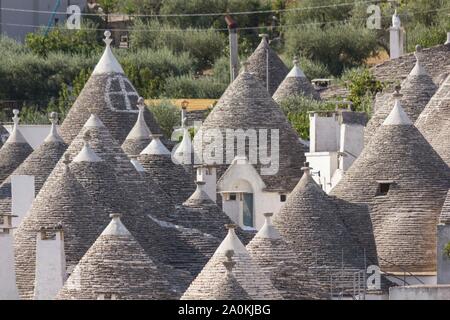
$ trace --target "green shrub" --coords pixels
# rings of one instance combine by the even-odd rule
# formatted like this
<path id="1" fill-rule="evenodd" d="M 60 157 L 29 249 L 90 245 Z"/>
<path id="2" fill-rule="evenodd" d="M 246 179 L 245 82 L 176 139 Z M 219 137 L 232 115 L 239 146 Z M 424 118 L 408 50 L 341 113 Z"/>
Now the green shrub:
<path id="1" fill-rule="evenodd" d="M 335 110 L 336 104 L 324 101 L 317 101 L 304 96 L 293 96 L 283 100 L 280 104 L 280 106 L 283 111 L 293 127 L 302 139 L 309 140 L 309 129 L 310 125 L 309 120 L 309 111 L 314 111 Z"/>
<path id="2" fill-rule="evenodd" d="M 164 86 L 166 78 L 173 76 L 177 76 L 189 73 L 193 71 L 192 67 L 194 63 L 192 58 L 186 53 L 175 54 L 166 47 L 157 50 L 147 49 L 142 49 L 134 52 L 130 52 L 125 50 L 117 50 L 117 56 L 123 67 L 126 74 L 141 95 L 147 98 L 155 98 L 159 96 Z"/>
<path id="3" fill-rule="evenodd" d="M 305 57 L 301 56 L 299 58 L 299 63 L 307 78 L 311 80 L 313 79 L 320 78 L 326 78 L 330 76 L 330 73 L 325 65 L 319 62 L 313 61 Z M 288 59 L 284 56 L 284 61 L 286 65 L 290 68 L 294 67 L 293 66 L 293 59 Z"/>
<path id="4" fill-rule="evenodd" d="M 416 24 L 413 28 L 409 29 L 406 35 L 407 39 L 407 46 L 406 50 L 409 52 L 415 51 L 415 46 L 418 44 L 425 48 L 430 47 L 444 43 L 446 39 L 447 28 L 443 25 L 426 26 L 422 24 Z"/>
<path id="5" fill-rule="evenodd" d="M 340 75 L 344 69 L 351 68 L 362 65 L 366 59 L 372 55 L 377 48 L 376 32 L 362 27 L 358 27 L 348 24 L 339 24 L 334 26 L 330 25 L 322 28 L 316 25 L 296 27 L 289 28 L 285 34 L 286 40 L 286 51 L 289 56 L 300 54 L 311 60 L 325 65 L 332 75 Z"/>
<path id="6" fill-rule="evenodd" d="M 136 20 L 133 28 L 130 34 L 131 46 L 136 49 L 145 48 L 150 48 L 157 49 L 162 47 L 166 47 L 176 53 L 187 53 L 193 57 L 196 61 L 196 69 L 201 70 L 212 65 L 217 58 L 221 56 L 224 47 L 226 43 L 226 38 L 224 34 L 211 29 L 207 29 L 202 31 L 192 28 L 188 28 L 183 31 L 177 31 L 172 27 L 162 24 L 156 20 L 146 23 L 140 20 Z"/>
<path id="7" fill-rule="evenodd" d="M 346 71 L 341 78 L 344 81 L 347 88 L 350 92 L 348 99 L 353 102 L 356 111 L 363 111 L 369 114 L 371 113 L 371 109 L 372 101 L 374 97 L 378 92 L 382 91 L 384 87 L 383 83 L 376 79 L 370 71 L 366 68 L 357 68 Z"/>
<path id="8" fill-rule="evenodd" d="M 64 26 L 59 26 L 50 30 L 47 35 L 41 31 L 27 34 L 25 41 L 26 45 L 35 53 L 45 57 L 51 52 L 61 52 L 73 54 L 79 54 L 88 55 L 101 50 L 101 44 L 100 46 L 102 36 L 101 32 L 97 30 L 98 25 L 93 23 L 88 20 L 88 21 L 84 23 L 81 29 L 77 30 L 72 30 L 68 29 Z"/>
<path id="9" fill-rule="evenodd" d="M 166 137 L 171 137 L 174 127 L 179 126 L 181 121 L 181 113 L 180 109 L 166 100 L 162 100 L 159 104 L 151 104 L 149 107 L 160 127 Z"/>
<path id="10" fill-rule="evenodd" d="M 170 77 L 166 79 L 162 96 L 168 98 L 178 99 L 183 98 L 189 98 L 193 99 L 197 98 L 208 99 L 218 99 L 224 92 L 228 84 L 219 82 L 210 77 L 203 77 L 196 79 L 190 75 L 184 75 L 177 77 Z"/>

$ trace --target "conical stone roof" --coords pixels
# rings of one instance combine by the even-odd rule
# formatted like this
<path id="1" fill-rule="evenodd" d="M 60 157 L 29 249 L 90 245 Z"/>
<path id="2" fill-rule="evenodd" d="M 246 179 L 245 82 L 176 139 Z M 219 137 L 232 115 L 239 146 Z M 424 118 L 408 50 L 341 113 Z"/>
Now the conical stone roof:
<path id="1" fill-rule="evenodd" d="M 113 136 L 119 144 L 122 144 L 133 127 L 136 121 L 139 112 L 136 106 L 139 96 L 112 52 L 110 45 L 112 41 L 110 32 L 106 30 L 105 35 L 106 48 L 104 53 L 74 104 L 70 109 L 60 129 L 61 135 L 68 144 L 74 139 L 90 116 L 92 114 L 96 114 L 108 128 Z M 145 113 L 146 122 L 152 133 L 158 134 L 161 132 L 160 128 L 150 111 L 146 108 Z"/>
<path id="2" fill-rule="evenodd" d="M 305 75 L 302 69 L 299 67 L 297 57 L 294 60 L 294 66 L 283 81 L 279 86 L 273 95 L 273 99 L 278 103 L 289 97 L 297 96 L 301 95 L 312 98 L 316 100 L 320 100 L 320 94 L 315 90 L 310 81 Z"/>
<path id="3" fill-rule="evenodd" d="M 439 222 L 439 223 L 444 224 L 450 224 L 450 188 L 449 191 L 447 194 L 446 199 L 442 208 L 440 217 Z"/>
<path id="4" fill-rule="evenodd" d="M 420 54 L 421 50 L 420 46 L 416 46 L 416 62 L 415 66 L 411 71 L 406 79 L 402 83 L 400 93 L 402 94 L 401 103 L 404 110 L 410 119 L 415 122 L 438 88 L 429 74 L 421 62 Z M 377 96 L 374 107 L 375 113 L 369 121 L 365 130 L 365 143 L 367 144 L 376 131 L 391 112 L 395 99 L 390 92 L 384 94 L 384 96 Z"/>
<path id="5" fill-rule="evenodd" d="M 305 173 L 295 188 L 289 196 L 285 204 L 275 217 L 273 223 L 280 234 L 300 258 L 299 263 L 313 272 L 320 272 L 320 269 L 355 269 L 360 270 L 365 269 L 366 263 L 377 264 L 377 256 L 371 223 L 367 207 L 363 205 L 344 204 L 325 193 L 319 185 L 315 182 L 310 173 L 310 169 L 307 164 L 304 169 Z"/>
<path id="6" fill-rule="evenodd" d="M 436 225 L 447 192 L 450 186 L 450 171 L 448 167 L 413 124 L 403 110 L 398 98 L 390 114 L 339 183 L 332 189 L 331 194 L 352 202 L 365 203 L 370 206 L 377 248 L 381 266 L 384 271 L 432 272 L 436 270 Z"/>
<path id="7" fill-rule="evenodd" d="M 268 89 L 270 96 L 272 96 L 283 81 L 289 72 L 289 70 L 274 50 L 270 48 L 267 35 L 263 35 L 261 42 L 256 49 L 248 59 L 249 66 L 248 67 L 249 72 L 253 73 L 256 78 L 263 84 L 264 88 Z M 267 77 L 269 80 L 269 84 L 267 87 Z"/>
<path id="8" fill-rule="evenodd" d="M 431 145 L 448 165 L 450 165 L 450 102 L 448 99 L 448 93 L 450 89 L 450 76 L 448 76 L 440 86 L 438 90 L 430 100 L 420 115 L 415 123 L 416 126 Z"/>
<path id="9" fill-rule="evenodd" d="M 153 136 L 153 140 L 141 153 L 138 157 L 138 161 L 141 163 L 149 177 L 155 181 L 161 189 L 173 199 L 175 204 L 182 204 L 195 190 L 195 184 L 191 177 L 184 169 L 182 165 L 175 164 L 172 159 L 170 151 L 166 148 L 157 136 Z"/>
<path id="10" fill-rule="evenodd" d="M 108 223 L 108 216 L 105 210 L 91 197 L 83 186 L 77 180 L 69 167 L 70 160 L 66 156 L 63 170 L 51 174 L 34 201 L 30 210 L 15 233 L 15 247 L 17 282 L 21 298 L 32 298 L 33 294 L 35 267 L 36 241 L 37 233 L 42 227 L 47 228 L 62 225 L 64 232 L 64 240 L 67 268 L 74 267 L 94 242 Z"/>
<path id="11" fill-rule="evenodd" d="M 103 159 L 113 170 L 122 188 L 128 191 L 130 199 L 123 199 L 123 201 L 129 200 L 130 204 L 144 208 L 144 211 L 156 216 L 164 216 L 174 208 L 171 200 L 167 195 L 154 181 L 143 176 L 138 172 L 122 149 L 111 135 L 109 131 L 99 118 L 95 114 L 91 116 L 68 148 L 67 152 L 72 160 L 82 149 L 84 144 L 83 138 L 86 132 L 89 132 L 90 137 L 90 145 L 97 155 Z M 60 162 L 57 167 L 61 166 Z"/>
<path id="12" fill-rule="evenodd" d="M 301 264 L 300 259 L 271 223 L 271 219 L 272 213 L 265 213 L 266 220 L 265 224 L 246 247 L 251 257 L 265 273 L 269 275 L 272 282 L 276 289 L 278 289 L 284 299 L 324 299 L 328 298 L 327 292 L 321 287 L 319 282 L 313 274 L 307 272 L 306 268 Z"/>
<path id="13" fill-rule="evenodd" d="M 234 254 L 234 250 L 228 250 L 225 254 L 227 260 L 223 262 L 226 272 L 220 275 L 218 281 L 211 284 L 211 286 L 204 291 L 201 296 L 196 297 L 196 299 L 203 300 L 251 300 L 251 298 L 247 292 L 242 286 L 236 278 L 233 272 L 236 262 L 233 261 L 232 257 Z"/>
<path id="14" fill-rule="evenodd" d="M 68 147 L 59 136 L 56 127 L 57 115 L 52 113 L 52 124 L 51 131 L 42 144 L 27 157 L 23 162 L 0 186 L 0 212 L 11 213 L 11 175 L 27 175 L 34 176 L 35 188 L 36 195 L 39 192 L 47 178 L 66 149 Z"/>
<path id="15" fill-rule="evenodd" d="M 33 150 L 31 146 L 27 143 L 25 139 L 21 133 L 19 127 L 19 116 L 18 118 L 19 110 L 13 110 L 14 114 L 13 120 L 14 122 L 13 130 L 11 134 L 5 143 L 0 149 L 0 183 L 1 183 L 12 174 L 17 167 L 30 155 Z"/>
<path id="16" fill-rule="evenodd" d="M 117 215 L 113 215 L 113 219 L 107 227 L 83 257 L 58 295 L 56 299 L 73 300 L 93 300 L 109 298 L 120 300 L 164 300 L 176 298 L 164 273 L 159 270 L 160 267 L 151 260 L 140 245 L 122 223 Z"/>
<path id="17" fill-rule="evenodd" d="M 106 164 L 115 175 L 118 185 L 113 183 L 106 177 L 97 181 L 97 185 L 103 183 L 98 189 L 100 199 L 106 203 L 110 203 L 108 208 L 117 212 L 123 212 L 123 222 L 152 259 L 191 273 L 195 275 L 202 260 L 204 264 L 204 256 L 193 243 L 188 243 L 186 233 L 166 225 L 165 220 L 168 214 L 175 209 L 171 198 L 153 181 L 153 177 L 138 172 L 120 147 L 112 137 L 107 129 L 96 116 L 92 116 L 85 125 L 79 135 L 73 141 L 67 150 L 72 158 L 83 147 L 82 137 L 87 131 L 91 137 L 90 146 L 95 153 L 104 160 Z M 101 167 L 102 163 L 94 164 L 90 166 Z M 179 279 L 172 277 L 177 282 Z M 181 283 L 180 287 L 186 284 Z M 104 175 L 109 174 L 104 171 Z M 187 279 L 183 276 L 182 280 Z"/>
<path id="18" fill-rule="evenodd" d="M 144 100 L 141 96 L 138 101 L 138 107 L 139 111 L 138 118 L 134 126 L 126 138 L 123 144 L 122 143 L 122 148 L 126 154 L 130 157 L 138 156 L 141 152 L 151 141 L 151 133 L 145 121 L 145 111 L 146 107 L 144 101 Z"/>
<path id="19" fill-rule="evenodd" d="M 245 152 L 248 159 L 253 159 L 252 163 L 256 163 L 256 167 L 266 185 L 267 190 L 290 192 L 301 177 L 301 165 L 304 161 L 304 150 L 297 135 L 281 110 L 257 79 L 245 69 L 227 89 L 206 119 L 194 139 L 196 158 L 201 153 L 203 154 L 202 161 L 210 164 L 214 162 L 220 165 L 218 172 L 222 173 L 235 157 L 227 155 L 227 131 L 232 130 L 242 130 L 250 135 L 254 132 L 258 136 L 263 138 L 258 139 L 256 150 L 246 148 Z M 211 157 L 206 151 L 211 148 L 211 141 L 217 141 L 222 133 L 223 144 L 218 151 L 223 150 L 222 164 L 216 160 L 217 156 Z M 234 140 L 235 156 L 239 144 Z M 272 166 L 261 163 L 267 163 L 271 156 Z M 267 143 L 260 143 L 267 136 Z"/>
<path id="20" fill-rule="evenodd" d="M 276 290 L 271 282 L 266 275 L 251 258 L 244 246 L 235 234 L 234 225 L 228 225 L 229 232 L 219 247 L 200 273 L 192 283 L 182 297 L 182 299 L 191 300 L 209 299 L 210 294 L 218 289 L 218 283 L 223 283 L 223 279 L 227 271 L 223 263 L 228 260 L 225 255 L 227 251 L 231 250 L 235 253 L 233 259 L 236 264 L 233 270 L 234 275 L 239 284 L 247 293 L 252 299 L 271 300 L 273 299 L 277 300 L 282 299 L 280 293 Z"/>

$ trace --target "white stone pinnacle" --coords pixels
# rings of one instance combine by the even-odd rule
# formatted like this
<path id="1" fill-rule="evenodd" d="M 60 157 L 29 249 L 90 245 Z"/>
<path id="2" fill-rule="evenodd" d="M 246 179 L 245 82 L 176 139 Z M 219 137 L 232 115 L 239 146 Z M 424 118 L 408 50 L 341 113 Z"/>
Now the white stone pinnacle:
<path id="1" fill-rule="evenodd" d="M 51 128 L 49 135 L 45 138 L 44 142 L 61 142 L 63 141 L 59 134 L 56 126 L 58 121 L 58 115 L 55 111 L 50 114 Z"/>
<path id="2" fill-rule="evenodd" d="M 157 136 L 153 136 L 153 138 L 151 142 L 141 153 L 141 155 L 147 154 L 148 155 L 171 155 L 170 151 L 167 149 Z"/>
<path id="3" fill-rule="evenodd" d="M 105 37 L 104 42 L 106 43 L 106 47 L 103 54 L 95 68 L 92 74 L 95 75 L 111 73 L 119 73 L 124 74 L 124 72 L 119 62 L 118 62 L 111 49 L 111 45 L 112 41 L 111 36 L 111 31 L 105 31 Z"/>
<path id="4" fill-rule="evenodd" d="M 120 215 L 116 214 L 112 214 L 111 216 L 112 220 L 106 228 L 102 233 L 101 235 L 125 236 L 131 236 L 130 232 L 127 229 L 123 224 L 120 219 Z"/>
<path id="5" fill-rule="evenodd" d="M 281 236 L 278 232 L 273 225 L 271 221 L 272 213 L 266 213 L 264 214 L 265 218 L 265 222 L 263 226 L 260 230 L 256 235 L 256 237 L 272 239 L 281 239 Z"/>
<path id="6" fill-rule="evenodd" d="M 383 123 L 383 125 L 412 125 L 412 121 L 410 120 L 408 116 L 403 109 L 399 98 L 396 98 L 394 106 L 388 117 L 387 117 Z"/>

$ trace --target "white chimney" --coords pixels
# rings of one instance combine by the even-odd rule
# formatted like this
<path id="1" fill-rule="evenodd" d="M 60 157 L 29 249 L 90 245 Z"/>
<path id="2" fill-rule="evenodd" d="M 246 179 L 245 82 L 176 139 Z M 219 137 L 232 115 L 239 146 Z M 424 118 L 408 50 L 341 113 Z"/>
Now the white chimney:
<path id="1" fill-rule="evenodd" d="M 4 220 L 0 227 L 0 300 L 19 300 L 19 295 L 16 282 L 15 266 L 12 230 L 12 215 L 0 214 L 0 219 Z"/>
<path id="2" fill-rule="evenodd" d="M 404 53 L 404 45 L 405 33 L 401 25 L 400 17 L 397 15 L 397 11 L 395 9 L 395 13 L 392 17 L 392 25 L 389 30 L 390 30 L 390 57 L 391 59 L 395 59 L 403 55 Z"/>
<path id="3" fill-rule="evenodd" d="M 35 180 L 34 176 L 24 175 L 11 175 L 11 206 L 13 215 L 17 216 L 17 218 L 13 219 L 13 227 L 17 228 L 23 220 L 31 207 L 35 197 Z"/>
<path id="4" fill-rule="evenodd" d="M 215 166 L 211 165 L 200 165 L 198 166 L 197 167 L 197 181 L 205 182 L 205 184 L 203 188 L 204 190 L 211 199 L 215 202 L 217 201 L 217 170 Z"/>
<path id="5" fill-rule="evenodd" d="M 36 246 L 36 268 L 34 292 L 34 300 L 53 300 L 63 286 L 66 279 L 66 264 L 64 246 L 64 236 L 62 228 L 59 226 L 55 228 L 42 229 L 38 232 Z"/>

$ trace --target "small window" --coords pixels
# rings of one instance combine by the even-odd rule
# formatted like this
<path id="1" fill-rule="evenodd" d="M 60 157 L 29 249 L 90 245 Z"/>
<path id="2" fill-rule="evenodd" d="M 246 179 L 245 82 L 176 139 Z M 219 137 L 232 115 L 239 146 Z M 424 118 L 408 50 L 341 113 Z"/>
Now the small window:
<path id="1" fill-rule="evenodd" d="M 287 198 L 287 196 L 283 194 L 281 195 L 280 196 L 280 202 L 285 202 Z"/>
<path id="2" fill-rule="evenodd" d="M 383 182 L 378 184 L 377 196 L 383 196 L 387 195 L 390 189 L 391 183 L 389 183 Z"/>
<path id="3" fill-rule="evenodd" d="M 233 193 L 229 195 L 229 200 L 232 201 L 236 201 L 237 197 L 235 193 Z"/>

